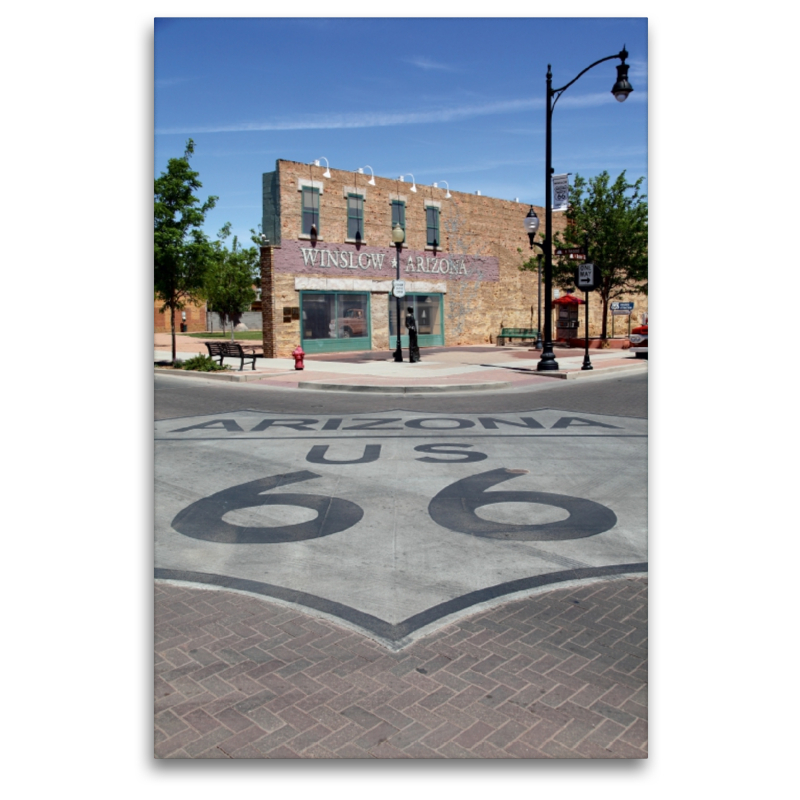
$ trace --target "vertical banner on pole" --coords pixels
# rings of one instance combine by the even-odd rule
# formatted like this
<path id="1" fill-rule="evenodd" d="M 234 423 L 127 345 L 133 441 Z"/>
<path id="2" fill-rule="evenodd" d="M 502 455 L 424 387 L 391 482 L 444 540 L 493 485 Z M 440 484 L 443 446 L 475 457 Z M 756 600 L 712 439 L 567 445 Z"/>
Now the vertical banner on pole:
<path id="1" fill-rule="evenodd" d="M 553 175 L 553 202 L 552 211 L 566 211 L 568 207 L 569 191 L 569 187 L 568 174 Z"/>

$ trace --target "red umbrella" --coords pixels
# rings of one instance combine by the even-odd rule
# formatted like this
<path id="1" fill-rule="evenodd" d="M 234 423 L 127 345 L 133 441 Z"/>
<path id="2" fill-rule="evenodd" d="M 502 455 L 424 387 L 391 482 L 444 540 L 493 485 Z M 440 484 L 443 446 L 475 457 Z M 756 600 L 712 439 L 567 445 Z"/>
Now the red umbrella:
<path id="1" fill-rule="evenodd" d="M 580 299 L 580 298 L 573 294 L 567 294 L 552 301 L 554 305 L 573 305 L 584 304 L 584 300 Z"/>

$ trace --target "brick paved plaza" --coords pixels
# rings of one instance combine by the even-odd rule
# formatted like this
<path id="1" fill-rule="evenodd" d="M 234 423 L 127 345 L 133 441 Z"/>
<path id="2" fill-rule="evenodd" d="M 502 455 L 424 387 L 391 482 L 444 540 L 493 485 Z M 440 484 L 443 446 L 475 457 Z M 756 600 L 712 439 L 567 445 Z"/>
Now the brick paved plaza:
<path id="1" fill-rule="evenodd" d="M 157 582 L 155 598 L 156 636 L 156 757 L 163 758 L 641 758 L 647 757 L 647 578 L 623 578 L 542 592 L 470 615 L 419 640 L 396 653 L 360 634 L 286 606 L 235 592 L 206 590 Z"/>

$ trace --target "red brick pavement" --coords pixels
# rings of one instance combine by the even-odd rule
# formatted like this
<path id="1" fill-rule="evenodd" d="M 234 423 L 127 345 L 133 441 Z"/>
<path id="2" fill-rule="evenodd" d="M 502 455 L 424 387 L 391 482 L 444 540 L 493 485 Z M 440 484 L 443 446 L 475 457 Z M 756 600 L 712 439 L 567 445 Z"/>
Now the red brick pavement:
<path id="1" fill-rule="evenodd" d="M 396 653 L 360 634 L 294 609 L 242 594 L 157 583 L 155 593 L 155 756 L 165 758 L 647 758 L 647 578 L 604 581 L 542 593 L 483 611 L 441 629 Z"/>

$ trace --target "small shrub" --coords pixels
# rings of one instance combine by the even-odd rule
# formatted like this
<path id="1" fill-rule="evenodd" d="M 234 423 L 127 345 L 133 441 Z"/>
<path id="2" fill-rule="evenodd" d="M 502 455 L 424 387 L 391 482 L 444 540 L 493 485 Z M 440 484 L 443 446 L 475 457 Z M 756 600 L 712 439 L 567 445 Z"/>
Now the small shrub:
<path id="1" fill-rule="evenodd" d="M 230 368 L 225 365 L 221 365 L 210 356 L 201 354 L 181 362 L 176 362 L 176 367 L 186 370 L 207 372 L 224 371 Z"/>

